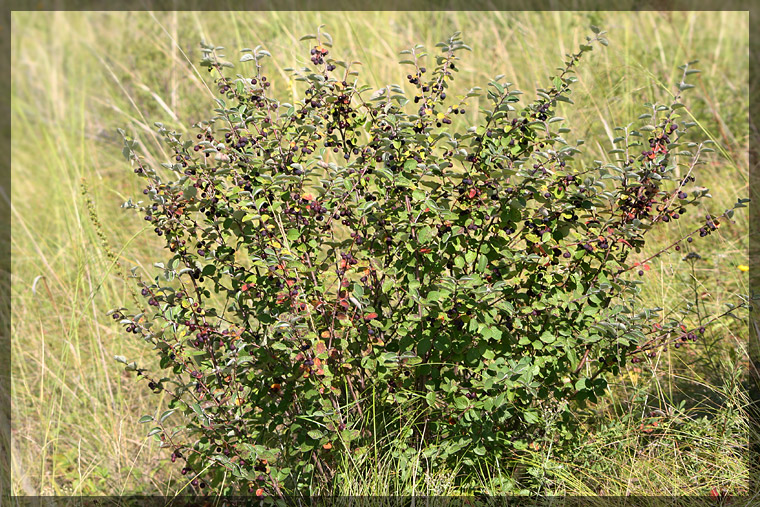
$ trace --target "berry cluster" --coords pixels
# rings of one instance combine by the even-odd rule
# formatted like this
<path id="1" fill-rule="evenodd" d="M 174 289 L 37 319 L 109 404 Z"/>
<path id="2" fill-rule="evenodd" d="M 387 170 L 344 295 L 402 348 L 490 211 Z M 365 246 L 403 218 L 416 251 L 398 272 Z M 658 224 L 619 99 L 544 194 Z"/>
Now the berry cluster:
<path id="1" fill-rule="evenodd" d="M 311 60 L 314 65 L 319 65 L 324 64 L 324 57 L 330 52 L 325 48 L 319 45 L 312 48 L 310 54 L 311 52 Z M 329 71 L 334 69 L 333 66 Z"/>

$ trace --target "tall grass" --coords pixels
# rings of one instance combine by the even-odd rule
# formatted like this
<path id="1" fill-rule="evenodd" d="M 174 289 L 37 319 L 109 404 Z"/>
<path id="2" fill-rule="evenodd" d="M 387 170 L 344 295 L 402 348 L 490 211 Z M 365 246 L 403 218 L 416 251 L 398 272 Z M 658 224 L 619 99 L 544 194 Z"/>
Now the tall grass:
<path id="1" fill-rule="evenodd" d="M 727 12 L 291 12 L 170 12 L 154 13 L 12 12 L 12 376 L 12 486 L 14 494 L 172 494 L 183 487 L 176 470 L 137 421 L 142 414 L 155 413 L 167 401 L 144 390 L 113 361 L 114 354 L 155 366 L 151 350 L 142 342 L 126 336 L 104 313 L 130 300 L 129 284 L 118 274 L 136 267 L 149 273 L 153 262 L 163 260 L 162 246 L 139 218 L 118 206 L 128 198 L 140 195 L 139 183 L 123 160 L 116 128 L 127 128 L 141 141 L 151 162 L 159 163 L 167 154 L 153 133 L 154 120 L 185 130 L 212 110 L 211 77 L 198 67 L 200 40 L 226 46 L 229 61 L 237 62 L 240 48 L 263 44 L 275 57 L 265 63 L 275 90 L 289 90 L 285 67 L 308 64 L 308 45 L 297 38 L 324 23 L 334 39 L 337 56 L 360 61 L 363 80 L 374 86 L 405 82 L 403 69 L 397 65 L 399 51 L 421 42 L 433 53 L 436 42 L 458 29 L 475 51 L 464 59 L 454 89 L 465 91 L 500 73 L 530 97 L 588 32 L 591 22 L 609 31 L 610 47 L 592 53 L 580 68 L 572 109 L 564 109 L 577 137 L 586 139 L 587 160 L 607 160 L 615 125 L 625 125 L 643 113 L 642 102 L 668 101 L 681 63 L 699 58 L 702 75 L 686 98 L 689 113 L 722 150 L 697 172 L 697 184 L 710 188 L 713 198 L 699 213 L 719 213 L 748 193 L 748 13 Z M 568 458 L 537 450 L 535 462 L 523 464 L 515 484 L 530 474 L 546 478 L 543 492 L 563 494 L 704 493 L 715 485 L 739 491 L 748 473 L 741 441 L 729 445 L 726 440 L 747 433 L 738 370 L 747 365 L 747 323 L 726 319 L 709 328 L 706 340 L 687 352 L 671 351 L 612 386 L 614 396 L 588 415 L 588 447 L 578 451 L 599 457 L 602 474 L 587 474 Z M 747 263 L 747 215 L 739 213 L 707 240 L 693 243 L 702 258 L 691 270 L 677 254 L 653 262 L 643 294 L 648 304 L 664 307 L 663 318 L 690 303 L 698 304 L 702 315 L 714 313 L 747 292 L 747 275 L 736 268 Z M 398 465 L 385 456 L 347 460 L 336 494 L 447 494 L 457 492 L 451 471 L 426 470 L 421 459 L 413 474 L 398 475 Z M 660 437 L 637 433 L 643 411 L 673 408 Z M 496 493 L 516 467 L 505 463 L 504 473 L 490 469 L 478 480 Z M 661 246 L 700 222 L 692 215 L 655 238 Z M 81 189 L 84 178 L 95 209 L 89 210 Z M 477 120 L 478 107 L 469 107 L 467 121 Z M 90 215 L 94 210 L 103 226 L 98 230 Z"/>

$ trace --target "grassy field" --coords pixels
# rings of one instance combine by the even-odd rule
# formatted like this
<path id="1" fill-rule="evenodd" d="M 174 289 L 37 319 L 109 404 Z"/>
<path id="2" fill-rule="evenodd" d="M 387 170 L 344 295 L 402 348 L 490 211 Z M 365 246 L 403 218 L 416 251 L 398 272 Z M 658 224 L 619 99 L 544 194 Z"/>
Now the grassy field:
<path id="1" fill-rule="evenodd" d="M 167 154 L 152 132 L 156 120 L 183 131 L 212 110 L 211 78 L 198 68 L 200 40 L 227 47 L 227 58 L 236 63 L 241 48 L 262 45 L 276 57 L 266 62 L 275 88 L 291 93 L 284 68 L 307 64 L 309 45 L 297 39 L 324 23 L 335 41 L 334 52 L 345 59 L 362 61 L 362 80 L 375 87 L 405 81 L 398 52 L 420 42 L 430 49 L 453 31 L 460 31 L 474 53 L 465 55 L 455 88 L 464 91 L 502 73 L 530 98 L 596 23 L 609 33 L 610 47 L 594 50 L 580 68 L 572 107 L 560 112 L 574 128 L 572 137 L 586 139 L 586 161 L 607 160 L 615 125 L 627 125 L 644 112 L 643 102 L 669 102 L 680 64 L 699 58 L 701 73 L 684 101 L 706 137 L 720 146 L 706 165 L 698 167 L 696 185 L 710 188 L 712 197 L 699 213 L 720 214 L 740 197 L 748 197 L 748 13 L 716 12 L 577 13 L 573 12 L 292 12 L 146 13 L 12 13 L 12 486 L 17 495 L 173 494 L 182 488 L 181 478 L 138 421 L 140 415 L 159 412 L 167 400 L 148 394 L 112 359 L 117 354 L 150 366 L 156 363 L 148 346 L 127 336 L 104 312 L 130 303 L 129 286 L 107 254 L 114 251 L 124 272 L 136 267 L 150 273 L 152 264 L 167 258 L 161 244 L 139 217 L 120 208 L 121 203 L 140 194 L 140 183 L 122 157 L 117 127 L 131 131 L 146 149 L 149 161 L 158 164 Z M 748 476 L 746 404 L 747 320 L 725 318 L 710 326 L 704 339 L 686 352 L 674 350 L 628 370 L 612 387 L 612 396 L 584 416 L 588 433 L 576 456 L 557 456 L 549 449 L 537 449 L 533 459 L 498 476 L 482 478 L 485 491 L 498 492 L 508 483 L 518 492 L 525 477 L 541 478 L 541 494 L 708 494 L 713 487 L 736 494 L 745 489 Z M 697 307 L 692 322 L 723 311 L 726 303 L 738 304 L 748 291 L 747 273 L 737 267 L 748 264 L 748 214 L 739 213 L 706 240 L 655 261 L 646 277 L 645 301 L 664 308 L 663 317 Z M 333 492 L 340 494 L 460 494 L 447 471 L 426 472 L 424 466 L 400 474 L 393 462 L 366 460 L 362 473 L 347 470 Z M 653 238 L 652 253 L 699 222 L 693 215 Z M 668 414 L 651 433 L 639 428 L 653 408 Z M 689 250 L 702 257 L 692 265 L 681 259 Z M 84 178 L 93 204 L 90 208 L 81 187 Z M 467 120 L 476 121 L 478 107 L 470 107 Z M 103 227 L 99 231 L 90 218 L 94 211 Z"/>

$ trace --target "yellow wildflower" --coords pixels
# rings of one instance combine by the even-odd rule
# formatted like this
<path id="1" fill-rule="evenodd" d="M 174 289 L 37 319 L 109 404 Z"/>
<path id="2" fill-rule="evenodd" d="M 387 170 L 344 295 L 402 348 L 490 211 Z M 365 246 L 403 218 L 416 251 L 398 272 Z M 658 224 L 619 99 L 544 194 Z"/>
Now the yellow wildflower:
<path id="1" fill-rule="evenodd" d="M 749 270 L 749 266 L 745 265 L 737 265 L 738 269 L 743 272 L 747 272 Z"/>

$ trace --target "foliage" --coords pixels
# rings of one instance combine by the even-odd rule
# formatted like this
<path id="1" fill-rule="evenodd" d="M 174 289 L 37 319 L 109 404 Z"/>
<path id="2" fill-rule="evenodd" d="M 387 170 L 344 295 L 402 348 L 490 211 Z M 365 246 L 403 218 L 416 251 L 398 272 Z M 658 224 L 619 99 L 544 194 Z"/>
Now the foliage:
<path id="1" fill-rule="evenodd" d="M 121 307 L 111 315 L 155 347 L 168 376 L 155 378 L 132 362 L 126 368 L 147 379 L 149 389 L 172 396 L 171 408 L 158 418 L 143 417 L 197 489 L 274 495 L 307 490 L 313 480 L 330 481 L 341 458 L 393 443 L 392 454 L 400 461 L 416 455 L 465 468 L 515 455 L 544 442 L 559 446 L 573 437 L 574 410 L 606 393 L 606 376 L 662 346 L 682 347 L 705 330 L 672 318 L 661 326 L 659 309 L 642 308 L 638 294 L 649 259 L 717 229 L 723 217 L 706 217 L 704 225 L 641 263 L 630 263 L 629 254 L 641 250 L 648 232 L 680 217 L 709 193 L 689 188 L 708 143 L 687 142 L 684 136 L 693 124 L 677 118 L 693 63 L 686 64 L 672 104 L 648 104 L 637 122 L 618 128 L 611 162 L 585 166 L 577 159 L 583 141 L 568 142 L 565 120 L 554 115 L 557 102 L 569 102 L 575 67 L 594 42 L 608 45 L 603 32 L 595 31 L 531 103 L 519 107 L 521 93 L 501 77 L 455 98 L 450 89 L 464 45 L 457 33 L 443 43 L 429 70 L 422 45 L 403 52 L 417 93 L 410 101 L 398 84 L 373 91 L 358 82 L 357 63 L 332 59 L 332 38 L 322 30 L 301 40 L 313 40 L 310 69 L 291 70 L 291 104 L 275 97 L 261 63 L 270 53 L 260 48 L 243 50 L 242 64 L 250 74 L 230 76 L 220 48 L 204 44 L 202 65 L 217 76 L 219 98 L 213 119 L 198 123 L 196 139 L 183 140 L 178 132 L 156 124 L 175 158 L 159 167 L 150 167 L 125 132 L 124 154 L 146 183 L 145 201 L 124 204 L 143 213 L 172 254 L 152 283 L 138 279 L 150 309 L 134 314 Z M 476 126 L 460 130 L 454 120 L 482 93 L 489 103 Z M 297 100 L 298 84 L 305 84 L 304 99 Z"/>

